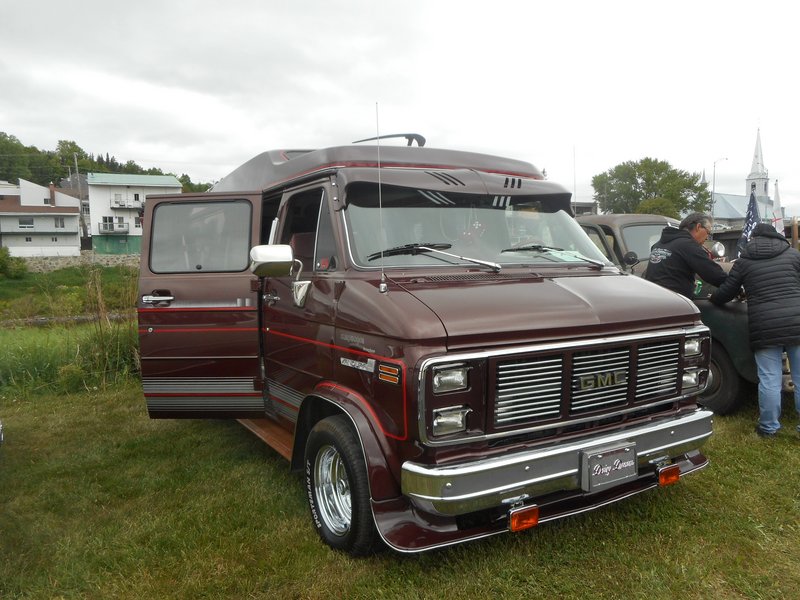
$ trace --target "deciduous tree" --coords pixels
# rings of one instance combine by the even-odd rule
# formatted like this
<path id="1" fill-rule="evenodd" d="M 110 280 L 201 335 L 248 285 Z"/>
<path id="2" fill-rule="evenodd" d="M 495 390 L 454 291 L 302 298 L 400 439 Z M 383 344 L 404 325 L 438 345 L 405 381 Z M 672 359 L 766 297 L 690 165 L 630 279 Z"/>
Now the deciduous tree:
<path id="1" fill-rule="evenodd" d="M 673 168 L 668 162 L 650 158 L 645 158 L 637 162 L 629 161 L 622 163 L 603 173 L 593 176 L 594 197 L 603 212 L 622 213 L 651 212 L 676 217 L 682 213 L 695 211 L 705 212 L 710 198 L 706 183 L 702 182 L 699 174 Z"/>

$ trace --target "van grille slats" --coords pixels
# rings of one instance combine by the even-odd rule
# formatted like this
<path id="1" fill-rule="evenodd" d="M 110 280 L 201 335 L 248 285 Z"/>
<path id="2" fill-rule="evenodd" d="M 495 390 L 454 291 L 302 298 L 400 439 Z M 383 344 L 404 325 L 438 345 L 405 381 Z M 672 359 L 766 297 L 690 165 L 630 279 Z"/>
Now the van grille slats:
<path id="1" fill-rule="evenodd" d="M 613 350 L 602 350 L 577 353 L 574 357 L 574 364 L 571 389 L 572 396 L 569 414 L 576 414 L 594 411 L 609 407 L 623 405 L 627 402 L 627 395 L 629 375 L 630 351 L 629 347 Z M 604 379 L 596 379 L 598 373 L 607 374 Z"/>
<path id="2" fill-rule="evenodd" d="M 498 364 L 497 391 L 495 402 L 495 423 L 501 425 L 506 425 L 533 419 L 548 419 L 560 415 L 563 357 L 557 357 L 541 357 L 533 360 L 511 361 Z"/>
<path id="3" fill-rule="evenodd" d="M 678 339 L 658 344 L 643 345 L 639 350 L 638 373 L 636 391 L 637 398 L 643 400 L 677 392 L 678 386 L 678 365 L 680 357 L 680 348 Z"/>
<path id="4" fill-rule="evenodd" d="M 680 339 L 670 339 L 646 343 L 642 341 L 619 347 L 518 358 L 496 360 L 495 365 L 495 392 L 493 412 L 494 427 L 501 428 L 512 426 L 529 425 L 561 419 L 567 420 L 677 394 L 680 356 Z"/>

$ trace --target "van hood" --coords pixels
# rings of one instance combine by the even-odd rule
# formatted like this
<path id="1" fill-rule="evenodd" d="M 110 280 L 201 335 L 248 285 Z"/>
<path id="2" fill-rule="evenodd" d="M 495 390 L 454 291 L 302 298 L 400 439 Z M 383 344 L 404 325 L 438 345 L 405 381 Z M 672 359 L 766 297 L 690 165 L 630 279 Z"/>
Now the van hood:
<path id="1" fill-rule="evenodd" d="M 452 276 L 446 279 L 421 277 L 393 281 L 416 298 L 437 315 L 445 328 L 449 349 L 493 345 L 497 343 L 526 342 L 637 332 L 654 328 L 696 324 L 699 320 L 699 310 L 690 300 L 642 279 L 617 272 L 607 274 L 594 272 L 590 275 L 542 277 L 531 274 L 520 277 L 510 275 L 493 277 L 488 274 L 485 280 L 460 280 Z"/>

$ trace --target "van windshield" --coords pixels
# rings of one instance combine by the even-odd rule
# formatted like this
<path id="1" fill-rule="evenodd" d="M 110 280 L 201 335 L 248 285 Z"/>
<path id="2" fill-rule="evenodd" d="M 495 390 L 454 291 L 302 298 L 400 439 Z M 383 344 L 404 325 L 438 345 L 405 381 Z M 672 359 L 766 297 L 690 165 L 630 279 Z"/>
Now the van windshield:
<path id="1" fill-rule="evenodd" d="M 507 266 L 519 265 L 556 266 L 597 262 L 610 264 L 570 215 L 560 209 L 564 201 L 562 195 L 520 195 L 492 196 L 487 194 L 461 193 L 387 185 L 381 187 L 382 211 L 378 210 L 378 185 L 370 182 L 355 182 L 347 186 L 345 217 L 350 255 L 354 264 L 365 268 L 457 265 L 474 266 L 476 260 Z M 442 252 L 424 250 L 419 247 L 447 250 Z"/>

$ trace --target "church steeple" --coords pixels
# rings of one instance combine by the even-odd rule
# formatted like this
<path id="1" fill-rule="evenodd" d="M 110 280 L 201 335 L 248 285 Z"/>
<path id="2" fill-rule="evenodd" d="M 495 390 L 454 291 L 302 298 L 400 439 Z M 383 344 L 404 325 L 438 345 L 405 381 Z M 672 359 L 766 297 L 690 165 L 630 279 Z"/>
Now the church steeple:
<path id="1" fill-rule="evenodd" d="M 756 197 L 769 197 L 769 183 L 768 172 L 764 164 L 760 135 L 760 128 L 757 132 L 757 136 L 754 154 L 750 173 L 747 178 L 746 185 L 745 196 L 749 197 L 754 185 L 755 193 Z"/>

